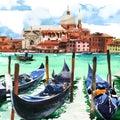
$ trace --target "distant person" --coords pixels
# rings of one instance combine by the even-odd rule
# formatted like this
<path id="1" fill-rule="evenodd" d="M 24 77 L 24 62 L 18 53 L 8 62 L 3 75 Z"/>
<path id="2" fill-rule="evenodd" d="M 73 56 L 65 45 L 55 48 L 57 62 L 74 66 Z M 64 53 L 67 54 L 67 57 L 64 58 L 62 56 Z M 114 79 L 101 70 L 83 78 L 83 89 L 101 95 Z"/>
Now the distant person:
<path id="1" fill-rule="evenodd" d="M 26 48 L 24 52 L 25 53 L 25 57 L 28 57 L 28 50 Z"/>

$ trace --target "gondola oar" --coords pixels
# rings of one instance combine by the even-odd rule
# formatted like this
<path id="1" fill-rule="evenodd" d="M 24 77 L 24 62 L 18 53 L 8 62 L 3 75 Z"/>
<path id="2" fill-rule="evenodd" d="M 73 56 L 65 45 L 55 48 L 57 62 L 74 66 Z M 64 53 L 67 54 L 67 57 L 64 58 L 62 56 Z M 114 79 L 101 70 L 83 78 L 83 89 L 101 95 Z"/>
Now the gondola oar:
<path id="1" fill-rule="evenodd" d="M 14 92 L 17 96 L 18 92 L 18 82 L 19 68 L 19 64 L 17 62 L 15 65 L 14 79 Z M 11 120 L 14 120 L 14 109 L 12 107 L 11 114 Z"/>
<path id="2" fill-rule="evenodd" d="M 49 63 L 48 56 L 46 56 L 46 81 L 47 85 L 49 81 Z"/>
<path id="3" fill-rule="evenodd" d="M 91 120 L 94 118 L 94 94 L 93 93 L 96 89 L 96 59 L 98 58 L 94 57 L 93 60 L 93 67 L 92 80 L 92 89 L 91 102 L 90 115 Z"/>
<path id="4" fill-rule="evenodd" d="M 74 70 L 75 58 L 75 52 L 73 52 L 72 57 L 72 69 L 71 74 L 70 87 L 71 87 L 70 90 L 70 102 L 73 102 L 73 86 L 74 74 Z"/>

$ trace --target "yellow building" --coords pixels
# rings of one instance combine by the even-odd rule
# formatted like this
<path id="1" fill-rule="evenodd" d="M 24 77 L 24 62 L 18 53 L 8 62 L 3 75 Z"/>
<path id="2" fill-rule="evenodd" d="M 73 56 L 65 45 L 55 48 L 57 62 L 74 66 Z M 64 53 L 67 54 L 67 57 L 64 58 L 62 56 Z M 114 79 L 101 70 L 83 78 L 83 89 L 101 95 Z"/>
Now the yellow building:
<path id="1" fill-rule="evenodd" d="M 107 49 L 109 49 L 110 53 L 120 53 L 120 39 L 115 39 L 113 44 L 108 45 Z"/>

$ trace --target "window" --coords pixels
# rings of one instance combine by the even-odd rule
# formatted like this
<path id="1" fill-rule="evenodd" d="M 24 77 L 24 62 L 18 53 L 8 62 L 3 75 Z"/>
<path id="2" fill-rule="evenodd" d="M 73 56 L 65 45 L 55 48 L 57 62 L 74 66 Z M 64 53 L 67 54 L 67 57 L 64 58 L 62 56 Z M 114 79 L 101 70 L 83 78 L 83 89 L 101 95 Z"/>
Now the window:
<path id="1" fill-rule="evenodd" d="M 34 41 L 32 39 L 30 42 L 30 45 L 34 45 Z"/>
<path id="2" fill-rule="evenodd" d="M 4 38 L 2 38 L 2 42 L 4 42 Z"/>

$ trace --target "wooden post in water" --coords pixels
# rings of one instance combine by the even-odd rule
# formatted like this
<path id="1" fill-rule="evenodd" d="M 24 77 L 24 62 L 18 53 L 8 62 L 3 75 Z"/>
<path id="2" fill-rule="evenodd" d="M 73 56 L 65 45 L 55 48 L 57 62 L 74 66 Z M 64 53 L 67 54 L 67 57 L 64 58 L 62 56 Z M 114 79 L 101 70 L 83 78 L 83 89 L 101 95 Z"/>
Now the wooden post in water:
<path id="1" fill-rule="evenodd" d="M 92 92 L 91 99 L 91 103 L 90 116 L 91 120 L 94 118 L 94 94 L 93 93 L 95 89 L 96 91 L 96 59 L 98 58 L 94 57 L 93 60 L 93 67 L 92 80 Z"/>
<path id="2" fill-rule="evenodd" d="M 107 52 L 107 57 L 108 69 L 108 77 L 110 85 L 112 85 L 111 75 L 111 71 L 110 58 L 110 54 L 108 49 Z"/>
<path id="3" fill-rule="evenodd" d="M 72 57 L 72 69 L 71 74 L 70 87 L 70 102 L 73 102 L 73 86 L 74 74 L 74 70 L 75 58 L 75 52 L 73 52 Z"/>
<path id="4" fill-rule="evenodd" d="M 49 81 L 49 63 L 48 56 L 46 56 L 46 81 L 47 85 Z"/>
<path id="5" fill-rule="evenodd" d="M 18 94 L 18 82 L 19 68 L 19 64 L 17 62 L 15 65 L 14 79 L 14 92 L 17 96 Z M 14 120 L 14 109 L 12 107 L 11 114 L 11 120 Z"/>
<path id="6" fill-rule="evenodd" d="M 11 74 L 11 66 L 10 68 L 11 64 L 11 56 L 9 56 L 8 59 L 8 74 Z"/>

